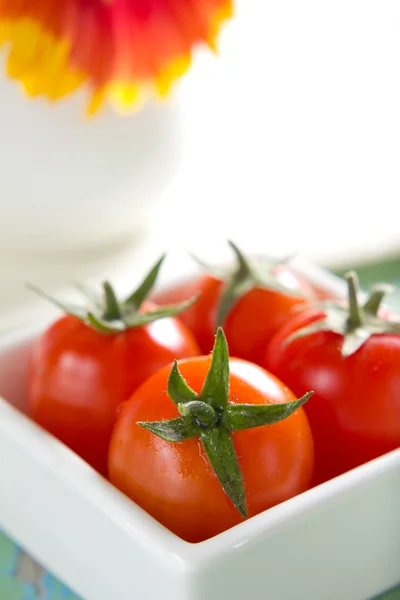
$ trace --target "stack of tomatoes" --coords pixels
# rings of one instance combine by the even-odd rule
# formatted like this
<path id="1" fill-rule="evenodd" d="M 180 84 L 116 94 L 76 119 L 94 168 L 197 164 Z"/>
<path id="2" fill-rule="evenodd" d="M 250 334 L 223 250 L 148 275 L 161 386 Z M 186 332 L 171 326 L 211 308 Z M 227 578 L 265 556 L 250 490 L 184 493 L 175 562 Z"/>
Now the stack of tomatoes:
<path id="1" fill-rule="evenodd" d="M 202 275 L 155 294 L 153 289 L 164 258 L 160 259 L 129 298 L 119 301 L 111 285 L 105 281 L 101 295 L 88 294 L 85 308 L 57 305 L 67 313 L 37 339 L 32 352 L 28 392 L 31 417 L 71 448 L 121 490 L 179 536 L 191 542 L 202 541 L 313 486 L 400 446 L 400 325 L 394 316 L 380 310 L 387 286 L 376 286 L 367 300 L 360 302 L 355 273 L 347 275 L 348 301 L 327 298 L 287 264 L 264 259 L 250 260 L 231 242 L 236 261 L 233 267 L 206 270 Z"/>

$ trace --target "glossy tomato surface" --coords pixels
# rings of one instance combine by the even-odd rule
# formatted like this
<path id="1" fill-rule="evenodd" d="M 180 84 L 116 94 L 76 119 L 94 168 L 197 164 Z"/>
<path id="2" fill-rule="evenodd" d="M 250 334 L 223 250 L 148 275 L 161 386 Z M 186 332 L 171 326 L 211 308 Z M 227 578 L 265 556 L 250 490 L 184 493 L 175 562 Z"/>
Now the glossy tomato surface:
<path id="1" fill-rule="evenodd" d="M 109 475 L 111 482 L 173 532 L 189 542 L 201 542 L 241 522 L 242 518 L 223 490 L 198 439 L 191 439 L 173 444 L 163 440 L 136 424 L 139 421 L 151 421 L 171 419 L 178 416 L 178 411 L 166 391 L 170 368 L 164 368 L 147 380 L 123 407 L 112 436 L 109 458 Z M 307 489 L 311 481 L 313 468 L 313 440 L 305 412 L 301 408 L 285 420 L 275 424 L 233 433 L 233 439 L 244 480 L 249 517 L 255 515 Z M 238 359 L 230 359 L 230 402 L 253 404 L 285 403 L 295 398 L 285 385 L 256 365 Z M 179 369 L 191 388 L 200 391 L 210 366 L 210 357 L 201 357 L 179 362 Z"/>
<path id="2" fill-rule="evenodd" d="M 254 288 L 240 298 L 230 311 L 223 325 L 224 331 L 229 344 L 230 355 L 258 363 L 262 360 L 266 344 L 291 315 L 294 307 L 306 302 L 306 298 L 260 288 Z M 223 281 L 210 275 L 205 275 L 170 288 L 157 294 L 155 298 L 159 303 L 166 304 L 186 300 L 196 294 L 200 295 L 198 301 L 178 316 L 194 334 L 202 352 L 206 354 L 212 350 L 216 328 L 216 320 L 218 307 L 224 285 Z M 304 279 L 298 276 L 286 266 L 278 266 L 275 270 L 275 275 L 278 281 L 294 292 L 303 292 L 305 296 L 309 298 L 314 296 L 314 290 Z"/>
<path id="3" fill-rule="evenodd" d="M 176 358 L 195 356 L 200 352 L 191 332 L 176 318 L 165 318 L 142 327 L 135 328 L 113 335 L 105 335 L 98 333 L 73 317 L 67 316 L 57 321 L 39 337 L 34 346 L 30 367 L 28 394 L 31 417 L 66 444 L 102 473 L 106 472 L 108 445 L 118 406 L 129 397 L 136 388 L 153 373 Z"/>
<path id="4" fill-rule="evenodd" d="M 298 329 L 319 319 L 324 314 L 314 310 L 308 310 L 295 317 L 277 333 L 268 347 L 263 365 L 281 378 L 295 393 L 304 389 L 313 389 L 315 394 L 305 407 L 314 436 L 316 457 L 315 481 L 319 483 L 375 458 L 400 446 L 400 335 L 373 335 L 358 351 L 346 358 L 341 356 L 343 337 L 331 332 L 318 332 L 293 341 L 285 346 L 285 339 Z"/>

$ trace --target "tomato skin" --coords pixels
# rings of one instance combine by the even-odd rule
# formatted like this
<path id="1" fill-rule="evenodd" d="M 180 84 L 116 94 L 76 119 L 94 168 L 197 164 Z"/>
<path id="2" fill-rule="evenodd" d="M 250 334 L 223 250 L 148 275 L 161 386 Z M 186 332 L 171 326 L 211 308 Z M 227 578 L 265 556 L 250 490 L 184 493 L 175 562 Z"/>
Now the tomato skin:
<path id="1" fill-rule="evenodd" d="M 263 365 L 284 381 L 296 393 L 301 389 L 314 389 L 312 400 L 304 407 L 310 422 L 315 442 L 316 461 L 315 468 L 315 482 L 320 483 L 360 465 L 400 446 L 400 336 L 391 334 L 372 335 L 358 351 L 346 358 L 341 357 L 343 337 L 331 332 L 320 332 L 311 334 L 284 345 L 285 339 L 295 331 L 319 319 L 324 314 L 316 310 L 307 310 L 295 317 L 274 336 L 267 349 Z"/>
<path id="2" fill-rule="evenodd" d="M 205 275 L 194 279 L 188 280 L 159 292 L 155 294 L 154 298 L 156 302 L 165 305 L 177 303 L 187 300 L 194 296 L 198 296 L 197 301 L 186 310 L 180 313 L 179 318 L 188 327 L 195 337 L 202 354 L 208 354 L 212 350 L 215 338 L 215 326 L 217 311 L 217 305 L 223 289 L 223 281 L 210 275 Z"/>
<path id="3" fill-rule="evenodd" d="M 166 442 L 138 425 L 136 421 L 149 421 L 170 419 L 178 416 L 178 410 L 166 393 L 169 368 L 163 368 L 145 382 L 124 406 L 114 428 L 109 450 L 109 476 L 112 483 L 173 532 L 189 542 L 201 542 L 241 522 L 242 518 L 224 492 L 198 439 L 175 443 Z M 305 412 L 301 408 L 287 419 L 266 427 L 260 427 L 234 433 L 233 438 L 245 484 L 248 512 L 252 516 L 308 489 L 313 469 L 313 439 Z M 288 388 L 260 367 L 238 359 L 230 359 L 230 402 L 261 404 L 286 402 L 295 399 Z M 191 388 L 199 393 L 210 366 L 210 356 L 179 361 L 179 369 Z"/>
<path id="4" fill-rule="evenodd" d="M 240 298 L 232 308 L 223 324 L 224 331 L 229 344 L 230 355 L 254 362 L 258 364 L 262 361 L 266 344 L 277 330 L 284 324 L 295 307 L 306 302 L 305 298 L 287 295 L 274 291 L 258 288 L 254 288 Z M 217 311 L 224 285 L 223 281 L 210 275 L 206 275 L 181 284 L 159 293 L 155 297 L 156 301 L 165 304 L 186 300 L 196 294 L 200 294 L 198 301 L 188 309 L 179 315 L 180 319 L 188 326 L 195 336 L 203 354 L 209 353 L 212 349 L 215 337 L 215 327 Z M 305 280 L 295 274 L 287 267 L 280 264 L 275 270 L 275 275 L 279 281 L 293 291 L 301 291 L 309 297 L 313 297 L 313 290 Z"/>
<path id="5" fill-rule="evenodd" d="M 178 319 L 166 318 L 142 327 L 135 328 L 113 335 L 101 335 L 71 316 L 65 316 L 54 323 L 35 343 L 31 359 L 28 389 L 30 413 L 33 419 L 71 448 L 102 474 L 106 473 L 108 445 L 118 406 L 129 398 L 133 391 L 155 371 L 179 357 L 198 356 L 199 349 L 192 335 Z"/>

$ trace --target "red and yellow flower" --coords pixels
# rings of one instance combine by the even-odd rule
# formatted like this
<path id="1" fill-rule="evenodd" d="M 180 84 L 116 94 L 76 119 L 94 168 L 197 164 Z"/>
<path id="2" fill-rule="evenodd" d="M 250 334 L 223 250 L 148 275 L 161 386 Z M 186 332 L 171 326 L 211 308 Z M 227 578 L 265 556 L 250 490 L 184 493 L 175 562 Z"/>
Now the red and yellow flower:
<path id="1" fill-rule="evenodd" d="M 118 111 L 134 106 L 146 90 L 154 89 L 161 95 L 167 94 L 173 82 L 188 69 L 194 46 L 202 42 L 215 49 L 216 38 L 222 23 L 232 15 L 232 0 L 0 0 L 0 46 L 4 45 L 8 51 L 7 74 L 20 81 L 29 96 L 45 96 L 52 100 L 57 100 L 73 92 L 85 83 L 90 90 L 89 113 L 94 113 L 108 99 Z"/>

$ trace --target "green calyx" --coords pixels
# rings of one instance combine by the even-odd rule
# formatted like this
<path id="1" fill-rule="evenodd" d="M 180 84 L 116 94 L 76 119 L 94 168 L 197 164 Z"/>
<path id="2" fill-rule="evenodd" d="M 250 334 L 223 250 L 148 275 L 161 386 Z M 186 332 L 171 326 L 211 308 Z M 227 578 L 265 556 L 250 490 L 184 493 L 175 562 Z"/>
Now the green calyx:
<path id="1" fill-rule="evenodd" d="M 218 307 L 216 319 L 216 326 L 222 326 L 225 319 L 230 311 L 239 299 L 252 289 L 257 288 L 265 289 L 278 292 L 287 295 L 301 298 L 305 295 L 290 288 L 281 283 L 274 273 L 277 266 L 285 264 L 288 260 L 274 260 L 270 258 L 266 258 L 250 261 L 238 247 L 234 242 L 228 241 L 236 260 L 236 264 L 234 268 L 226 269 L 217 269 L 205 263 L 193 255 L 194 259 L 201 267 L 205 271 L 224 281 L 224 286 Z"/>
<path id="2" fill-rule="evenodd" d="M 294 412 L 310 398 L 312 392 L 305 394 L 302 398 L 288 403 L 267 405 L 235 404 L 229 402 L 229 360 L 228 345 L 223 331 L 220 327 L 217 332 L 210 367 L 199 395 L 187 385 L 180 372 L 176 360 L 171 370 L 168 382 L 168 394 L 178 409 L 180 416 L 169 421 L 147 422 L 138 422 L 140 426 L 168 442 L 182 442 L 191 438 L 199 438 L 207 455 L 211 466 L 215 472 L 225 492 L 242 516 L 246 519 L 247 513 L 244 484 L 231 433 L 251 428 L 273 424 L 286 418 Z"/>
<path id="3" fill-rule="evenodd" d="M 33 285 L 28 285 L 29 289 L 40 295 L 67 314 L 76 318 L 99 333 L 109 335 L 125 331 L 132 328 L 139 327 L 163 318 L 176 316 L 189 307 L 196 301 L 196 297 L 182 303 L 171 305 L 163 306 L 147 312 L 141 312 L 142 306 L 155 284 L 165 258 L 164 254 L 151 269 L 137 289 L 123 301 L 119 300 L 111 284 L 105 280 L 102 285 L 102 292 L 98 293 L 79 284 L 78 289 L 84 297 L 86 302 L 84 306 L 73 305 L 64 303 L 48 295 Z"/>
<path id="4" fill-rule="evenodd" d="M 400 334 L 400 322 L 393 321 L 379 316 L 379 310 L 383 301 L 387 294 L 393 291 L 393 287 L 387 284 L 378 284 L 373 287 L 366 301 L 362 303 L 359 297 L 359 281 L 356 273 L 352 271 L 345 275 L 348 291 L 347 303 L 331 302 L 320 303 L 313 306 L 322 309 L 323 313 L 319 319 L 311 324 L 300 329 L 286 339 L 285 343 L 289 344 L 294 340 L 314 333 L 324 331 L 336 333 L 344 337 L 341 352 L 343 357 L 347 357 L 355 353 L 373 334 Z"/>

